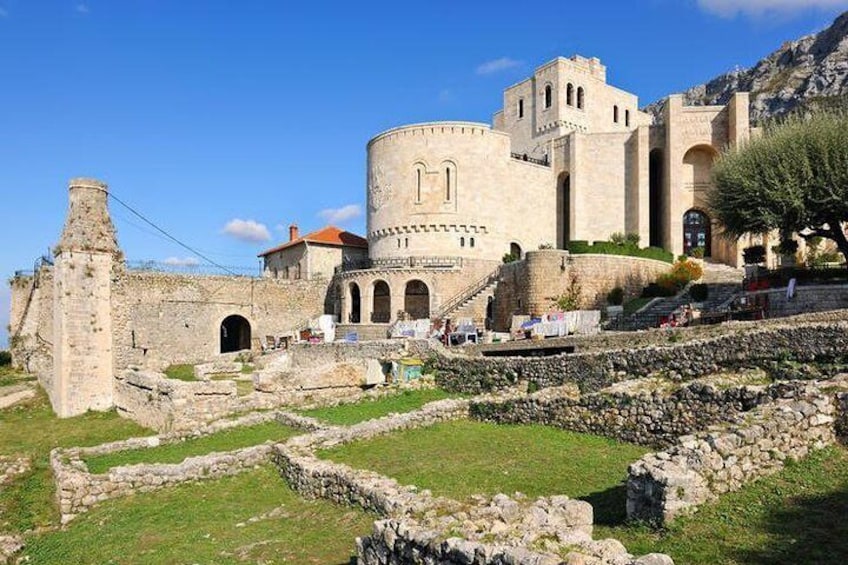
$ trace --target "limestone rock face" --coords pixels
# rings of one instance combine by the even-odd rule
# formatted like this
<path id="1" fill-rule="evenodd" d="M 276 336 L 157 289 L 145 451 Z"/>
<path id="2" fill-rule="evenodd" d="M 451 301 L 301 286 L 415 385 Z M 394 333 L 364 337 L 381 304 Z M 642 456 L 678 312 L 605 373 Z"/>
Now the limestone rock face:
<path id="1" fill-rule="evenodd" d="M 818 33 L 787 42 L 749 69 L 735 69 L 704 84 L 693 87 L 683 93 L 684 103 L 688 105 L 725 105 L 736 91 L 751 92 L 751 118 L 754 123 L 760 123 L 769 118 L 785 114 L 804 103 L 818 98 L 848 95 L 848 11 L 839 16 L 830 27 Z M 644 109 L 659 120 L 664 102 L 659 100 Z"/>

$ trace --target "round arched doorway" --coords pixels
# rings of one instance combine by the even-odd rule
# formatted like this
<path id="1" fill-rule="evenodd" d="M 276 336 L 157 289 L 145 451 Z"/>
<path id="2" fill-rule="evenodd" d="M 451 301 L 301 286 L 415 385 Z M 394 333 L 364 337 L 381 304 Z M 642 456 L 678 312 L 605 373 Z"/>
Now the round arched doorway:
<path id="1" fill-rule="evenodd" d="M 419 280 L 412 280 L 406 283 L 404 301 L 404 311 L 414 320 L 427 319 L 430 315 L 430 299 L 429 290 L 426 284 Z"/>
<path id="2" fill-rule="evenodd" d="M 683 223 L 683 232 L 684 254 L 690 256 L 695 248 L 702 248 L 704 257 L 711 257 L 711 221 L 708 215 L 701 211 L 696 209 L 691 209 L 684 214 Z"/>
<path id="3" fill-rule="evenodd" d="M 251 345 L 251 329 L 250 324 L 247 319 L 239 315 L 230 315 L 223 320 L 220 327 L 220 352 L 225 353 L 243 350 L 250 349 Z"/>
<path id="4" fill-rule="evenodd" d="M 387 323 L 391 321 L 391 292 L 388 284 L 384 280 L 379 280 L 374 283 L 373 290 L 372 314 L 371 323 Z"/>
<path id="5" fill-rule="evenodd" d="M 357 324 L 361 322 L 361 296 L 360 289 L 357 283 L 351 282 L 349 286 L 350 298 L 350 309 L 349 322 L 352 323 Z"/>

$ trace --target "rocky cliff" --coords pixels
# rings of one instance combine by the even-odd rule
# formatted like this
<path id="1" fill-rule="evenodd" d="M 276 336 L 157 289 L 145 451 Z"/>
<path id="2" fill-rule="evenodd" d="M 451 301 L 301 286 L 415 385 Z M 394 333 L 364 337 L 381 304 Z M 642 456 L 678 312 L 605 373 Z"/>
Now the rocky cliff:
<path id="1" fill-rule="evenodd" d="M 830 27 L 818 33 L 787 42 L 774 52 L 749 69 L 737 69 L 715 78 L 707 83 L 693 87 L 683 93 L 685 104 L 694 105 L 726 104 L 733 93 L 740 91 L 751 92 L 751 117 L 755 124 L 774 116 L 782 115 L 811 100 L 841 96 L 848 96 L 848 11 L 839 16 Z M 644 109 L 648 112 L 660 117 L 664 101 L 657 101 Z"/>

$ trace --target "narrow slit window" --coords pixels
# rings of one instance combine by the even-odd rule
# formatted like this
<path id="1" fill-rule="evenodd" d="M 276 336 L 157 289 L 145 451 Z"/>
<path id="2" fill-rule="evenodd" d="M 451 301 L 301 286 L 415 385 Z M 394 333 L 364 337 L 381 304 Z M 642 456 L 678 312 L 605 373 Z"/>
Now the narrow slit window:
<path id="1" fill-rule="evenodd" d="M 416 202 L 421 202 L 421 198 L 422 196 L 421 192 L 422 178 L 422 172 L 420 168 L 416 168 Z"/>
<path id="2" fill-rule="evenodd" d="M 445 170 L 446 174 L 446 186 L 445 184 L 446 192 L 446 201 L 451 201 L 451 170 L 448 166 Z"/>
<path id="3" fill-rule="evenodd" d="M 550 85 L 545 86 L 545 107 L 546 109 L 551 107 L 552 103 L 552 89 Z"/>
<path id="4" fill-rule="evenodd" d="M 471 248 L 475 247 L 475 238 L 473 237 L 471 237 L 469 243 L 469 244 Z"/>
<path id="5" fill-rule="evenodd" d="M 407 248 L 409 247 L 409 240 L 410 239 L 406 238 L 404 240 L 404 247 Z"/>
<path id="6" fill-rule="evenodd" d="M 523 118 L 524 114 L 524 101 L 521 97 L 518 101 L 518 117 L 519 119 Z"/>
<path id="7" fill-rule="evenodd" d="M 574 89 L 573 84 L 569 83 L 567 86 L 566 98 L 566 102 L 568 106 L 573 106 L 574 104 Z"/>
<path id="8" fill-rule="evenodd" d="M 630 112 L 629 110 L 625 110 L 625 125 L 626 127 L 630 127 Z"/>
<path id="9" fill-rule="evenodd" d="M 460 245 L 461 247 L 465 247 L 465 239 L 466 238 L 462 237 L 460 239 Z"/>
<path id="10" fill-rule="evenodd" d="M 619 123 L 619 109 L 617 105 L 613 107 L 613 119 L 614 123 Z"/>
<path id="11" fill-rule="evenodd" d="M 583 87 L 578 87 L 577 94 L 577 108 L 579 109 L 583 109 L 584 107 L 584 91 Z"/>

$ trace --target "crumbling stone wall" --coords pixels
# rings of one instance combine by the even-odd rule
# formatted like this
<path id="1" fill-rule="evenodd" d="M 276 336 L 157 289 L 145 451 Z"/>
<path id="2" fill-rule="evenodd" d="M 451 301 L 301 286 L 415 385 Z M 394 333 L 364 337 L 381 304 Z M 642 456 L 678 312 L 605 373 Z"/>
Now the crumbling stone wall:
<path id="1" fill-rule="evenodd" d="M 271 451 L 271 442 L 224 453 L 216 453 L 188 458 L 177 464 L 141 464 L 115 467 L 102 474 L 90 473 L 84 461 L 85 457 L 136 449 L 145 449 L 178 442 L 191 437 L 200 437 L 228 429 L 276 421 L 284 425 L 313 429 L 320 427 L 315 421 L 300 416 L 267 412 L 254 414 L 233 420 L 226 420 L 185 432 L 123 440 L 86 448 L 54 449 L 49 456 L 56 486 L 56 495 L 63 525 L 104 500 L 126 496 L 130 494 L 148 492 L 186 482 L 211 479 L 237 474 L 268 462 Z"/>
<path id="2" fill-rule="evenodd" d="M 766 386 L 723 386 L 719 383 L 697 382 L 681 385 L 665 381 L 646 382 L 632 381 L 598 393 L 583 395 L 576 394 L 573 386 L 548 388 L 529 395 L 517 395 L 472 402 L 468 410 L 472 418 L 502 424 L 544 424 L 577 432 L 599 435 L 637 444 L 653 446 L 671 446 L 680 436 L 702 430 L 714 424 L 740 421 L 743 415 L 754 408 L 777 398 L 794 398 L 804 387 L 804 383 L 778 383 Z"/>
<path id="3" fill-rule="evenodd" d="M 782 399 L 756 408 L 741 423 L 680 437 L 675 445 L 664 451 L 648 454 L 630 466 L 627 484 L 627 514 L 629 519 L 637 519 L 661 524 L 688 512 L 723 493 L 737 490 L 755 478 L 774 473 L 782 468 L 786 459 L 798 460 L 810 452 L 835 442 L 834 420 L 837 414 L 833 396 L 826 394 L 816 385 L 811 385 L 801 399 Z"/>
<path id="4" fill-rule="evenodd" d="M 427 364 L 436 374 L 436 383 L 449 390 L 476 393 L 509 388 L 521 381 L 527 381 L 540 388 L 576 383 L 583 392 L 597 391 L 615 382 L 630 378 L 654 375 L 668 375 L 688 380 L 710 374 L 721 368 L 760 365 L 770 361 L 790 358 L 799 361 L 818 361 L 842 358 L 848 350 L 848 321 L 756 327 L 737 332 L 728 327 L 728 332 L 712 338 L 654 347 L 613 350 L 538 358 L 471 358 L 458 355 L 432 355 Z"/>

